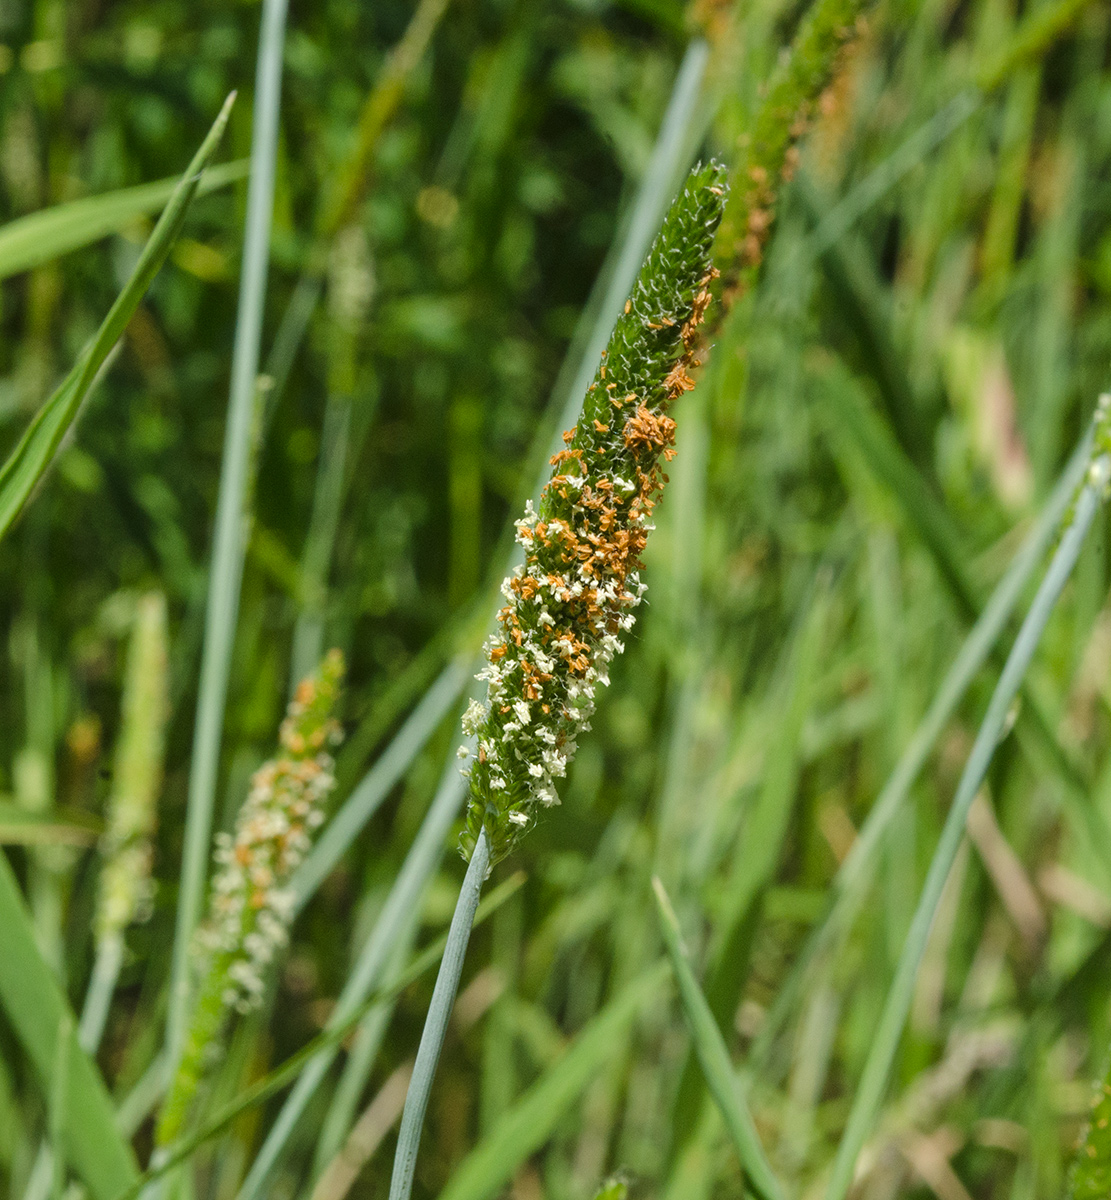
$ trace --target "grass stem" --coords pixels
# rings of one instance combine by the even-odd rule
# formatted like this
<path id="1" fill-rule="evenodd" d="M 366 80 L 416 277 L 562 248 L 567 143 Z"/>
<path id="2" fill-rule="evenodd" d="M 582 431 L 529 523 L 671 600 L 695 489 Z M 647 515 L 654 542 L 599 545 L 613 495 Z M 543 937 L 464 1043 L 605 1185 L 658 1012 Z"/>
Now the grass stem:
<path id="1" fill-rule="evenodd" d="M 429 1097 L 457 990 L 481 888 L 486 876 L 490 854 L 484 831 L 479 834 L 459 895 L 419 1046 L 402 1116 L 389 1195 L 390 1200 L 408 1200 L 411 1192 L 422 1128 Z"/>

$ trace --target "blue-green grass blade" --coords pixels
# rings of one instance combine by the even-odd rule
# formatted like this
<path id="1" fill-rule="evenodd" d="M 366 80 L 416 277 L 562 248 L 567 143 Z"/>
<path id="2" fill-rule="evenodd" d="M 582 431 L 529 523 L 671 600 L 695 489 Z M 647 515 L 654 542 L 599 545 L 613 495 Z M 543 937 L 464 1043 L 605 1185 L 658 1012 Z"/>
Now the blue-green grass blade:
<path id="1" fill-rule="evenodd" d="M 1014 701 L 1058 598 L 1075 565 L 1087 533 L 1102 502 L 1111 468 L 1111 458 L 1104 452 L 1093 463 L 1086 482 L 1077 499 L 1069 523 L 1007 659 L 964 770 L 931 863 L 869 1053 L 834 1164 L 826 1200 L 844 1200 L 852 1184 L 857 1157 L 872 1128 L 886 1091 L 892 1067 L 913 997 L 917 974 L 944 887 L 963 837 L 969 809 L 983 781 Z M 1102 440 L 1097 430 L 1097 444 Z"/>
<path id="2" fill-rule="evenodd" d="M 654 876 L 653 883 L 658 909 L 660 928 L 676 979 L 684 1014 L 703 1075 L 733 1141 L 748 1183 L 765 1200 L 783 1200 L 783 1193 L 765 1155 L 747 1105 L 738 1090 L 737 1082 L 721 1032 L 689 964 L 681 942 L 678 921 L 662 883 Z"/>
<path id="3" fill-rule="evenodd" d="M 63 1153 L 96 1200 L 111 1200 L 137 1178 L 138 1172 L 132 1151 L 117 1131 L 110 1097 L 95 1066 L 81 1049 L 76 1038 L 77 1023 L 51 971 L 37 947 L 29 916 L 7 858 L 0 852 L 0 1002 L 17 1039 L 30 1060 L 48 1096 L 56 1095 L 58 1112 L 53 1116 Z M 65 1087 L 60 1094 L 54 1091 L 60 1054 L 66 1054 Z"/>
<path id="4" fill-rule="evenodd" d="M 442 1191 L 438 1200 L 487 1200 L 498 1195 L 521 1163 L 544 1144 L 570 1106 L 574 1103 L 610 1056 L 623 1044 L 625 1034 L 643 1005 L 661 996 L 670 967 L 664 960 L 650 967 L 617 995 L 585 1026 L 566 1053 L 527 1091 L 465 1159 Z"/>
<path id="5" fill-rule="evenodd" d="M 410 1200 L 424 1118 L 458 986 L 481 889 L 489 865 L 490 853 L 485 833 L 481 830 L 458 899 L 409 1084 L 400 1127 L 390 1191 L 390 1200 Z"/>
<path id="6" fill-rule="evenodd" d="M 130 279 L 111 308 L 90 346 L 83 352 L 65 380 L 39 410 L 0 470 L 0 538 L 7 531 L 26 503 L 32 491 L 52 461 L 65 434 L 69 430 L 98 373 L 164 261 L 181 228 L 205 168 L 218 146 L 235 94 L 229 96 L 210 131 L 174 191 L 140 257 Z"/>
<path id="7" fill-rule="evenodd" d="M 172 198 L 181 181 L 175 177 L 84 198 L 27 215 L 0 227 L 0 280 L 40 266 L 119 231 L 138 218 L 157 211 Z M 195 195 L 205 195 L 246 177 L 248 164 L 242 160 L 209 167 L 196 185 Z"/>

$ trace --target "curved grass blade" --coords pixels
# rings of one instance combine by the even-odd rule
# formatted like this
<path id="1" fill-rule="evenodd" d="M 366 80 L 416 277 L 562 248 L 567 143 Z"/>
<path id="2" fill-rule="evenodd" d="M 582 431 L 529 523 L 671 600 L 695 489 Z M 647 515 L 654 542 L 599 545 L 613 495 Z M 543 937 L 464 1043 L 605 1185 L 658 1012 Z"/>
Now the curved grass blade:
<path id="1" fill-rule="evenodd" d="M 676 979 L 684 1013 L 698 1060 L 708 1087 L 716 1102 L 733 1141 L 748 1183 L 765 1200 L 783 1200 L 783 1193 L 767 1160 L 749 1111 L 738 1089 L 734 1073 L 722 1035 L 688 962 L 680 940 L 679 923 L 659 877 L 652 878 L 658 908 L 660 928 Z"/>
<path id="2" fill-rule="evenodd" d="M 622 1046 L 623 1036 L 643 1004 L 661 995 L 670 967 L 662 959 L 644 972 L 615 997 L 585 1026 L 566 1053 L 515 1103 L 493 1129 L 464 1160 L 440 1194 L 439 1200 L 487 1200 L 499 1194 L 520 1164 L 543 1145 L 572 1103 L 578 1098 L 608 1058 Z"/>
<path id="3" fill-rule="evenodd" d="M 974 743 L 931 862 L 930 867 L 866 1063 L 838 1151 L 826 1200 L 844 1200 L 851 1186 L 857 1157 L 874 1123 L 885 1092 L 912 999 L 918 970 L 943 890 L 962 839 L 969 810 L 989 766 L 1011 708 L 1057 600 L 1076 563 L 1086 535 L 1101 504 L 1111 473 L 1111 458 L 1104 445 L 1110 397 L 1101 397 L 1096 439 L 1100 453 L 1088 470 L 1087 480 L 1076 501 L 1070 521 L 1011 650 Z"/>
<path id="4" fill-rule="evenodd" d="M 112 1103 L 97 1069 L 79 1045 L 76 1035 L 77 1023 L 51 971 L 37 947 L 29 915 L 7 858 L 0 852 L 0 1004 L 49 1096 L 61 1054 L 66 1064 L 66 1086 L 57 1103 L 56 1125 L 62 1152 L 87 1185 L 95 1200 L 111 1200 L 137 1178 L 137 1167 L 130 1148 L 117 1131 Z"/>
<path id="5" fill-rule="evenodd" d="M 43 405 L 0 470 L 0 538 L 5 533 L 24 506 L 36 484 L 49 465 L 107 357 L 124 330 L 136 308 L 165 259 L 184 222 L 188 207 L 197 191 L 202 173 L 215 151 L 226 124 L 235 93 L 231 94 L 179 183 L 143 251 L 129 281 L 115 301 L 90 346 L 83 352 L 65 380 Z"/>
<path id="6" fill-rule="evenodd" d="M 175 177 L 84 198 L 27 215 L 0 227 L 0 279 L 37 267 L 119 231 L 137 218 L 156 211 L 170 200 L 181 181 Z M 246 159 L 209 167 L 196 186 L 196 196 L 205 195 L 246 177 L 248 172 Z"/>

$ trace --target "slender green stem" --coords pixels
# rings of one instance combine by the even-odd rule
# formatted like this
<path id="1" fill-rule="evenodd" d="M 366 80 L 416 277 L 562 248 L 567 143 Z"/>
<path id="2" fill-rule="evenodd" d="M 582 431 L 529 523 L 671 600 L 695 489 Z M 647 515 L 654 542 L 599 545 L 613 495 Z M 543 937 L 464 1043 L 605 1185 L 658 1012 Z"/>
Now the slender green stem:
<path id="1" fill-rule="evenodd" d="M 265 0 L 257 65 L 256 90 L 244 252 L 213 554 L 211 564 L 202 663 L 196 715 L 167 1024 L 167 1067 L 172 1074 L 182 1049 L 188 1009 L 191 942 L 203 905 L 220 747 L 245 550 L 244 499 L 247 489 L 257 389 L 256 382 L 269 257 L 284 35 L 288 0 Z"/>
<path id="2" fill-rule="evenodd" d="M 419 1046 L 402 1116 L 389 1195 L 390 1200 L 408 1200 L 411 1192 L 424 1117 L 460 978 L 481 888 L 486 876 L 490 855 L 487 839 L 483 830 L 479 835 L 461 888 Z"/>
<path id="3" fill-rule="evenodd" d="M 844 1200 L 851 1185 L 858 1155 L 873 1125 L 884 1094 L 912 1000 L 918 970 L 944 886 L 963 837 L 969 809 L 981 785 L 1005 725 L 1007 717 L 1058 598 L 1073 569 L 1090 526 L 1100 506 L 1111 471 L 1111 458 L 1104 454 L 1095 460 L 1075 505 L 1072 518 L 1037 593 L 1006 662 L 963 773 L 931 864 L 869 1054 L 834 1165 L 826 1200 Z"/>

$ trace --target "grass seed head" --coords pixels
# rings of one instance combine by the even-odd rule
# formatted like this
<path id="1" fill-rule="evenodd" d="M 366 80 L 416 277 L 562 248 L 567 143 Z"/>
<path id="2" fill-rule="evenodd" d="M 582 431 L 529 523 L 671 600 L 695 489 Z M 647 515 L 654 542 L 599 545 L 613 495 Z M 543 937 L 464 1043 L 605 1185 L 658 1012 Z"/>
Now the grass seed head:
<path id="1" fill-rule="evenodd" d="M 565 776 L 580 735 L 588 730 L 600 689 L 609 683 L 608 665 L 622 650 L 645 590 L 640 573 L 653 510 L 666 479 L 660 466 L 674 456 L 675 421 L 667 414 L 672 402 L 692 387 L 698 331 L 710 303 L 711 249 L 727 191 L 725 169 L 713 163 L 695 168 L 670 209 L 642 267 L 585 398 L 580 422 L 563 436 L 566 447 L 551 458 L 552 473 L 536 512 L 530 503 L 516 527 L 526 560 L 503 584 L 499 631 L 486 642 L 487 665 L 478 677 L 487 683 L 486 703 L 472 702 L 463 719 L 464 732 L 477 740 L 477 754 L 467 767 L 471 796 L 462 842 L 468 856 L 482 827 L 486 827 L 493 862 L 507 854 L 541 808 L 558 803 L 557 781 Z"/>

